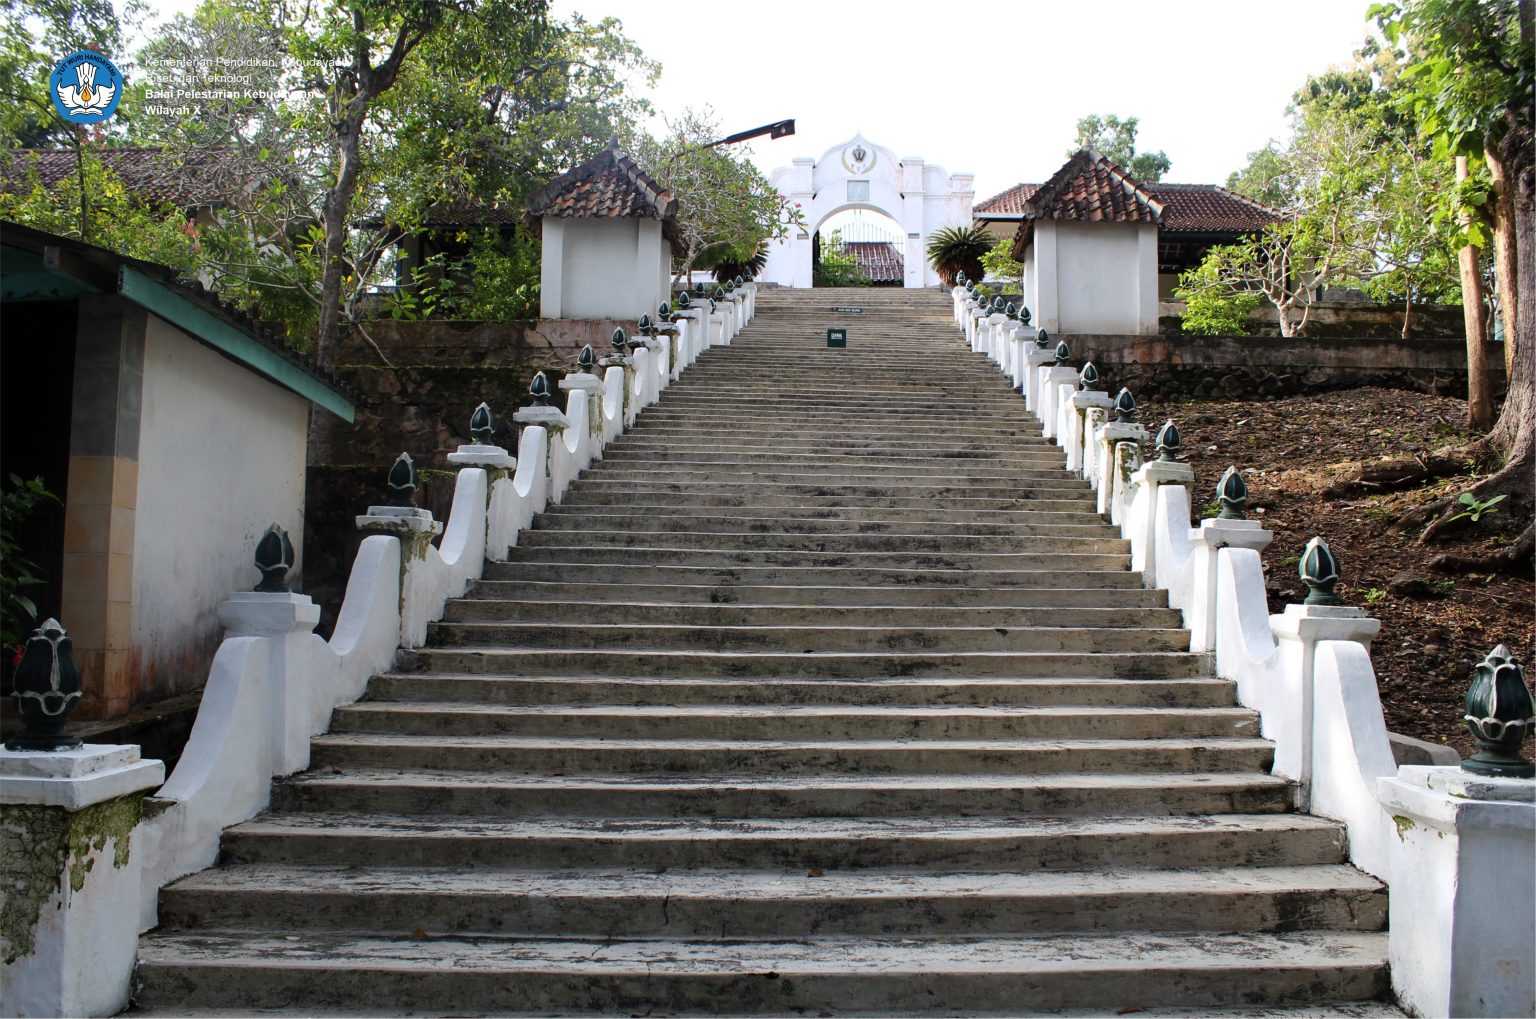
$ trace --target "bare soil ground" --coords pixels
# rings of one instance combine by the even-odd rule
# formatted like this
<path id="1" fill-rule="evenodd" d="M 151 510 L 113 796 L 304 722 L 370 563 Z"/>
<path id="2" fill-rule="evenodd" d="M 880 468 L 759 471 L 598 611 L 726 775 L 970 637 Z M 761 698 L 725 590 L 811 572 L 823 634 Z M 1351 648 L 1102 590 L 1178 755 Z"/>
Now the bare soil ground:
<path id="1" fill-rule="evenodd" d="M 1473 666 L 1502 642 L 1529 668 L 1536 660 L 1536 588 L 1528 564 L 1517 574 L 1441 574 L 1428 571 L 1427 562 L 1440 552 L 1486 553 L 1508 543 L 1524 523 L 1495 510 L 1474 524 L 1464 521 L 1434 545 L 1419 545 L 1416 534 L 1393 531 L 1390 524 L 1404 511 L 1437 496 L 1465 491 L 1482 476 L 1473 472 L 1393 494 L 1326 499 L 1322 491 L 1363 462 L 1419 454 L 1467 440 L 1464 401 L 1403 391 L 1370 388 L 1270 400 L 1188 400 L 1143 404 L 1140 418 L 1151 432 L 1172 417 L 1183 436 L 1185 458 L 1196 470 L 1197 486 L 1192 498 L 1197 516 L 1213 516 L 1215 483 L 1230 464 L 1244 471 L 1250 490 L 1249 513 L 1276 535 L 1262 555 L 1272 613 L 1306 595 L 1296 569 L 1305 543 L 1317 534 L 1326 540 L 1341 563 L 1340 597 L 1383 621 L 1372 655 L 1389 730 L 1454 747 L 1465 757 L 1475 750 L 1462 724 L 1462 703 Z"/>

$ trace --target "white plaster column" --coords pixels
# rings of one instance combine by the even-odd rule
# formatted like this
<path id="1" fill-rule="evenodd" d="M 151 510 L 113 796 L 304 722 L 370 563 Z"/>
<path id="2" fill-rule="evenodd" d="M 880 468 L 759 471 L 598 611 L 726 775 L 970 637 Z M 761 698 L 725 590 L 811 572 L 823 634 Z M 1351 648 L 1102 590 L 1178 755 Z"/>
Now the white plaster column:
<path id="1" fill-rule="evenodd" d="M 1008 322 L 1007 316 L 1001 312 L 996 312 L 987 316 L 986 321 L 987 325 L 985 335 L 985 351 L 990 358 L 1001 367 L 1003 363 L 1003 358 L 1001 338 L 1003 329 Z"/>
<path id="2" fill-rule="evenodd" d="M 1134 444 L 1139 448 L 1147 439 L 1147 432 L 1140 424 L 1111 421 L 1097 429 L 1095 437 L 1098 446 L 1097 455 L 1097 511 L 1102 514 L 1110 514 L 1112 522 L 1119 523 L 1118 504 L 1134 468 L 1121 473 L 1122 462 L 1117 449 L 1124 444 Z"/>
<path id="3" fill-rule="evenodd" d="M 0 934 L 0 959 L 16 954 L 13 962 L 0 964 L 0 1014 L 18 1017 L 74 1016 L 109 1017 L 128 1007 L 137 948 L 143 855 L 134 845 L 145 793 L 165 781 L 162 762 L 141 759 L 138 745 L 86 745 L 68 751 L 0 751 L 0 831 L 26 833 L 25 838 L 5 842 L 25 859 L 8 859 L 3 879 L 8 924 Z"/>
<path id="4" fill-rule="evenodd" d="M 435 520 L 429 510 L 417 507 L 369 506 L 367 513 L 355 518 L 357 528 L 366 534 L 382 534 L 397 537 L 401 550 L 400 563 L 401 647 L 413 649 L 425 644 L 427 621 L 417 607 L 430 599 L 420 572 L 411 568 L 412 562 L 424 558 L 433 538 L 443 533 L 443 524 Z"/>
<path id="5" fill-rule="evenodd" d="M 1041 369 L 1039 374 L 1041 386 L 1038 415 L 1042 424 L 1042 435 L 1047 438 L 1054 438 L 1056 434 L 1058 405 L 1062 397 L 1062 388 L 1067 386 L 1069 394 L 1077 379 L 1078 372 L 1069 366 L 1056 366 L 1053 358 L 1052 365 Z"/>
<path id="6" fill-rule="evenodd" d="M 1231 547 L 1260 551 L 1272 541 L 1273 533 L 1263 529 L 1258 521 L 1243 519 L 1223 519 L 1219 517 L 1201 520 L 1198 528 L 1191 531 L 1193 563 L 1186 622 L 1191 632 L 1191 651 L 1209 652 L 1214 650 L 1217 612 L 1217 557 L 1220 550 Z"/>
<path id="7" fill-rule="evenodd" d="M 511 479 L 517 467 L 517 460 L 504 447 L 472 443 L 460 445 L 456 451 L 447 455 L 448 463 L 458 467 L 479 467 L 487 472 L 489 498 L 486 525 L 486 539 L 487 559 L 501 559 L 518 538 L 515 529 L 508 533 L 501 514 L 493 511 L 497 499 L 499 486 L 511 484 Z M 575 375 L 561 381 L 561 389 L 578 388 L 566 384 L 573 379 L 594 378 L 589 375 Z M 600 454 L 601 445 L 600 441 L 593 444 Z"/>
<path id="8" fill-rule="evenodd" d="M 315 677 L 303 675 L 303 649 L 320 618 L 320 607 L 308 596 L 289 592 L 275 593 L 248 591 L 233 593 L 218 606 L 218 617 L 225 630 L 225 638 L 248 636 L 265 638 L 272 643 L 268 666 L 271 717 L 267 727 L 271 735 L 272 775 L 288 775 L 303 770 L 309 766 L 311 697 L 310 684 Z"/>
<path id="9" fill-rule="evenodd" d="M 1037 220 L 1034 225 L 1033 248 L 1036 284 L 1034 318 L 1037 327 L 1053 333 L 1060 331 L 1057 265 L 1057 240 L 1054 222 L 1049 220 Z"/>
<path id="10" fill-rule="evenodd" d="M 1030 336 L 1031 343 L 1026 352 L 1024 360 L 1024 392 L 1026 409 L 1038 415 L 1040 399 L 1041 371 L 1055 364 L 1055 356 L 1052 350 L 1039 348 L 1033 344 L 1034 336 Z"/>
<path id="11" fill-rule="evenodd" d="M 1081 476 L 1084 468 L 1086 453 L 1093 445 L 1093 429 L 1089 422 L 1090 409 L 1098 409 L 1103 417 L 1113 403 L 1108 394 L 1095 389 L 1073 393 L 1070 400 L 1072 415 L 1070 422 L 1070 431 L 1066 443 L 1066 469 Z"/>
<path id="12" fill-rule="evenodd" d="M 1140 224 L 1137 234 L 1136 271 L 1137 331 L 1140 336 L 1155 336 L 1159 333 L 1157 268 L 1158 264 L 1158 227 L 1154 224 Z"/>
<path id="13" fill-rule="evenodd" d="M 1389 951 L 1393 988 L 1403 1005 L 1419 1016 L 1500 1017 L 1536 1015 L 1536 852 L 1536 781 L 1475 775 L 1460 768 L 1404 766 L 1395 776 L 1377 779 L 1376 795 L 1395 823 L 1397 838 L 1389 839 L 1390 877 Z"/>
<path id="14" fill-rule="evenodd" d="M 562 315 L 564 261 L 563 254 L 565 221 L 559 217 L 544 216 L 541 221 L 541 262 L 540 317 L 544 319 L 561 319 Z"/>
<path id="15" fill-rule="evenodd" d="M 1194 482 L 1194 471 L 1189 465 L 1177 462 L 1153 460 L 1147 463 L 1132 475 L 1131 482 L 1135 489 L 1128 528 L 1132 533 L 1127 535 L 1132 545 L 1131 569 L 1142 573 L 1144 587 L 1156 587 L 1156 511 L 1159 487 L 1163 485 L 1180 485 L 1190 489 Z"/>
<path id="16" fill-rule="evenodd" d="M 1284 676 L 1300 682 L 1294 696 L 1283 696 L 1269 702 L 1282 710 L 1279 732 L 1294 734 L 1296 738 L 1277 738 L 1273 772 L 1297 780 L 1298 810 L 1310 810 L 1314 754 L 1314 680 L 1317 643 L 1324 641 L 1351 641 L 1359 643 L 1367 650 L 1381 627 L 1380 621 L 1367 616 L 1363 610 L 1352 606 L 1288 604 L 1282 614 L 1270 616 L 1271 627 L 1280 652 Z"/>

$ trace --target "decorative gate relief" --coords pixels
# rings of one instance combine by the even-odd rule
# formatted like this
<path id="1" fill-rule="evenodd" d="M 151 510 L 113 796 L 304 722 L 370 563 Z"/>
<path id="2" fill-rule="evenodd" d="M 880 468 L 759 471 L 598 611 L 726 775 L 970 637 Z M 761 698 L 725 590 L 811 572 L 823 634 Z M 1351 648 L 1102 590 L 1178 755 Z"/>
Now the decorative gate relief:
<path id="1" fill-rule="evenodd" d="M 938 285 L 939 278 L 926 263 L 925 251 L 929 234 L 946 226 L 971 224 L 974 195 L 972 174 L 951 174 L 919 157 L 896 158 L 893 151 L 857 136 L 826 151 L 819 160 L 803 156 L 769 174 L 770 183 L 800 206 L 807 228 L 772 244 L 761 281 L 808 289 L 812 284 L 812 237 L 831 216 L 852 209 L 869 209 L 891 218 L 905 233 L 903 286 L 912 288 Z"/>

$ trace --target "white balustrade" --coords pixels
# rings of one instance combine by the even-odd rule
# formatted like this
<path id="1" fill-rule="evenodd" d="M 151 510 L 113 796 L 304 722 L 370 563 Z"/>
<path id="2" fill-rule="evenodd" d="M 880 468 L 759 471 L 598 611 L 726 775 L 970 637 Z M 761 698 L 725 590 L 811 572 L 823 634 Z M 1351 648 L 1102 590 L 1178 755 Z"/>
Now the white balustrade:
<path id="1" fill-rule="evenodd" d="M 1104 394 L 1072 393 L 1050 353 L 1027 348 L 1015 365 L 1027 407 L 1066 453 L 1068 467 L 1094 484 L 1100 512 L 1117 524 L 1131 545 L 1131 563 L 1148 586 L 1164 588 L 1191 632 L 1191 651 L 1211 653 L 1216 675 L 1234 681 L 1239 703 L 1258 712 L 1262 734 L 1275 744 L 1273 772 L 1294 780 L 1298 807 L 1344 824 L 1352 863 L 1388 883 L 1391 893 L 1389 949 L 1394 991 L 1414 1015 L 1496 1016 L 1536 1014 L 1536 804 L 1536 781 L 1484 777 L 1453 767 L 1398 767 L 1394 761 L 1368 647 L 1381 625 L 1356 607 L 1300 604 L 1270 616 L 1259 552 L 1273 537 L 1254 520 L 1215 518 L 1190 527 L 1192 472 L 1181 464 L 1139 461 L 1148 434 L 1140 425 L 1105 420 L 1109 402 Z M 956 319 L 973 349 L 979 349 L 967 304 L 955 296 Z"/>

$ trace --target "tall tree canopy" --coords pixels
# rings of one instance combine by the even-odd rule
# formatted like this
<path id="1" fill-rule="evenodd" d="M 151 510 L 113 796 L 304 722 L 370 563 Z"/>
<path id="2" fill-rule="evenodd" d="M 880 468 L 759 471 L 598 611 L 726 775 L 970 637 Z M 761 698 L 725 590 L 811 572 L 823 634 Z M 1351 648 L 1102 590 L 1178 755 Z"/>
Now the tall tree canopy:
<path id="1" fill-rule="evenodd" d="M 1102 116 L 1093 113 L 1078 120 L 1076 142 L 1068 156 L 1085 147 L 1092 148 L 1127 170 L 1138 180 L 1151 183 L 1160 181 L 1170 168 L 1171 162 L 1163 151 L 1137 153 L 1136 142 L 1139 120 L 1135 117 L 1121 118 L 1113 114 Z"/>

